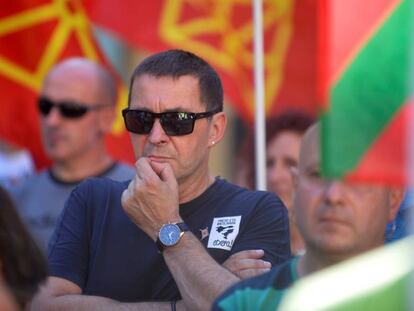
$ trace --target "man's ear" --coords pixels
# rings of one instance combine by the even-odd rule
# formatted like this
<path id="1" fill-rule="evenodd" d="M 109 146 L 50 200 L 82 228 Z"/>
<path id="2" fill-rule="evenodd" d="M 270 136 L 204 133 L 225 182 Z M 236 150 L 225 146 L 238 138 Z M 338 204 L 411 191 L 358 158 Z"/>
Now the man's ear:
<path id="1" fill-rule="evenodd" d="M 399 210 L 401 204 L 403 200 L 405 193 L 405 189 L 398 187 L 394 187 L 396 188 L 391 188 L 390 193 L 390 203 L 389 220 L 390 222 L 394 220 Z"/>
<path id="2" fill-rule="evenodd" d="M 227 118 L 225 112 L 221 112 L 214 115 L 213 116 L 211 120 L 211 124 L 209 133 L 209 137 L 208 146 L 209 148 L 214 146 L 219 142 L 221 141 L 224 135 L 227 123 Z"/>

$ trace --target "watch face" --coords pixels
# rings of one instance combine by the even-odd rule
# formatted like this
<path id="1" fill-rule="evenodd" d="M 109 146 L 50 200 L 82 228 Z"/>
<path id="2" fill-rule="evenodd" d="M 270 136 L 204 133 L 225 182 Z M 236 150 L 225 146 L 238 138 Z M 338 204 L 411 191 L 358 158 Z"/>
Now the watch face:
<path id="1" fill-rule="evenodd" d="M 159 239 L 162 244 L 166 246 L 172 246 L 176 244 L 180 239 L 181 231 L 177 225 L 173 224 L 165 224 L 160 230 L 159 235 Z"/>

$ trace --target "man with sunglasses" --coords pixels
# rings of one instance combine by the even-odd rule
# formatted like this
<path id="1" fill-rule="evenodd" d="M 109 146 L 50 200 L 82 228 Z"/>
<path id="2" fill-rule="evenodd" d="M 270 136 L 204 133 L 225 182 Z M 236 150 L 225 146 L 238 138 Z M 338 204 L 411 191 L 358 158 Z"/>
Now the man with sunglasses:
<path id="1" fill-rule="evenodd" d="M 146 58 L 133 72 L 129 94 L 129 106 L 123 112 L 126 127 L 130 132 L 136 159 L 136 175 L 131 181 L 122 183 L 106 180 L 85 182 L 71 195 L 60 223 L 55 232 L 49 255 L 50 278 L 46 287 L 42 290 L 34 304 L 39 310 L 51 309 L 62 310 L 66 309 L 110 310 L 123 308 L 132 310 L 207 310 L 215 297 L 227 287 L 246 275 L 267 271 L 271 264 L 281 263 L 290 257 L 287 210 L 273 193 L 251 191 L 238 187 L 210 174 L 208 167 L 210 150 L 223 138 L 227 118 L 223 111 L 223 92 L 220 79 L 212 67 L 196 55 L 180 50 L 169 50 Z"/>
<path id="2" fill-rule="evenodd" d="M 46 76 L 41 93 L 37 103 L 40 116 L 40 124 L 43 143 L 46 153 L 52 162 L 51 167 L 29 178 L 21 187 L 12 189 L 19 211 L 33 234 L 42 250 L 46 253 L 48 241 L 52 234 L 58 217 L 70 193 L 80 181 L 89 177 L 97 176 L 123 180 L 130 179 L 134 174 L 134 170 L 129 166 L 114 161 L 106 150 L 104 138 L 110 130 L 116 115 L 116 103 L 117 97 L 116 84 L 108 71 L 98 64 L 83 58 L 72 58 L 57 64 Z"/>

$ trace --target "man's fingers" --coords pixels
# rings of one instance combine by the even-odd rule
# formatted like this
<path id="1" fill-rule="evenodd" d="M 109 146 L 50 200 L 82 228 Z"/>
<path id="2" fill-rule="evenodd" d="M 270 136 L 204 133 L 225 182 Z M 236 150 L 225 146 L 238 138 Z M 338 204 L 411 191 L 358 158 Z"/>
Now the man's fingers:
<path id="1" fill-rule="evenodd" d="M 250 278 L 258 275 L 263 274 L 270 271 L 270 268 L 266 269 L 253 269 L 241 270 L 238 274 L 238 276 L 242 279 Z"/>
<path id="2" fill-rule="evenodd" d="M 127 203 L 129 196 L 129 192 L 128 188 L 124 190 L 121 197 L 121 203 L 124 208 L 126 203 Z"/>
<path id="3" fill-rule="evenodd" d="M 121 199 L 122 204 L 128 203 L 127 202 L 133 194 L 133 190 L 135 187 L 137 180 L 137 176 L 133 176 L 135 177 L 129 182 L 128 187 L 124 190 L 122 194 Z"/>
<path id="4" fill-rule="evenodd" d="M 259 259 L 241 259 L 243 260 L 239 260 L 237 266 L 239 270 L 254 269 L 269 269 L 271 268 L 271 264 L 270 262 Z"/>
<path id="5" fill-rule="evenodd" d="M 259 250 L 247 250 L 238 252 L 230 256 L 223 264 L 223 266 L 232 272 L 238 275 L 239 270 L 256 269 L 267 269 L 271 268 L 271 264 L 268 262 L 261 259 L 264 254 L 263 250 L 257 249 Z"/>
<path id="6" fill-rule="evenodd" d="M 242 259 L 228 258 L 223 264 L 224 267 L 233 273 L 239 276 L 239 272 L 244 270 L 255 269 L 267 269 L 267 270 L 271 268 L 271 263 L 263 260 L 261 259 Z"/>
<path id="7" fill-rule="evenodd" d="M 170 166 L 166 163 L 162 163 L 151 161 L 150 162 L 151 167 L 157 175 L 158 176 L 162 179 L 161 176 L 163 174 L 163 170 L 164 170 L 166 166 Z"/>
<path id="8" fill-rule="evenodd" d="M 271 263 L 267 261 L 261 259 L 264 254 L 264 250 L 247 250 L 245 251 L 241 251 L 230 256 L 223 264 L 223 266 L 234 274 L 243 279 L 251 277 L 268 272 L 271 268 Z"/>
<path id="9" fill-rule="evenodd" d="M 151 162 L 151 165 L 154 170 L 161 180 L 165 182 L 175 182 L 176 180 L 175 175 L 171 167 L 168 163 L 163 163 Z"/>
<path id="10" fill-rule="evenodd" d="M 263 257 L 264 255 L 264 251 L 260 249 L 256 249 L 258 250 L 246 250 L 238 252 L 230 256 L 229 258 L 240 259 L 259 259 Z"/>
<path id="11" fill-rule="evenodd" d="M 153 169 L 158 176 L 164 181 L 166 177 L 167 178 L 171 176 L 171 173 L 173 177 L 174 175 L 170 166 L 168 163 L 160 163 L 151 161 L 150 164 Z"/>
<path id="12" fill-rule="evenodd" d="M 135 164 L 136 169 L 136 173 L 140 180 L 149 180 L 153 178 L 156 178 L 158 174 L 155 172 L 148 158 L 143 157 L 137 160 Z"/>

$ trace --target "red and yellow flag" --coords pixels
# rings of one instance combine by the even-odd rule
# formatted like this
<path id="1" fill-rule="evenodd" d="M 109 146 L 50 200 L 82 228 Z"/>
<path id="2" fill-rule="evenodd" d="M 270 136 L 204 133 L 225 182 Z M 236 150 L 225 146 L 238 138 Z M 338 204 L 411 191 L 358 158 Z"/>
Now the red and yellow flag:
<path id="1" fill-rule="evenodd" d="M 200 55 L 217 68 L 223 80 L 226 97 L 244 119 L 249 121 L 253 119 L 253 35 L 252 8 L 250 0 L 230 0 L 226 1 L 212 0 L 122 0 L 22 0 L 18 1 L 1 1 L 0 6 L 0 90 L 6 95 L 3 99 L 4 110 L 0 118 L 0 137 L 27 147 L 31 150 L 39 167 L 47 162 L 40 143 L 35 100 L 44 76 L 53 64 L 67 56 L 83 55 L 89 58 L 103 60 L 92 35 L 90 22 L 117 35 L 133 46 L 148 53 L 171 48 L 188 49 Z M 316 2 L 307 0 L 264 0 L 265 63 L 266 69 L 266 107 L 269 114 L 278 112 L 283 109 L 295 107 L 311 113 L 315 112 L 316 92 L 316 26 Z M 110 148 L 115 157 L 132 161 L 132 151 L 119 115 L 113 134 L 109 139 Z M 125 106 L 126 93 L 124 88 L 120 101 Z"/>
<path id="2" fill-rule="evenodd" d="M 134 46 L 152 52 L 172 48 L 178 48 L 192 51 L 204 58 L 218 70 L 222 78 L 227 99 L 246 120 L 252 120 L 254 111 L 253 68 L 253 37 L 252 0 L 206 0 L 202 1 L 194 0 L 125 0 L 121 1 L 107 0 L 83 0 L 89 16 L 92 22 L 114 33 Z M 314 113 L 316 97 L 316 82 L 314 78 L 316 71 L 315 53 L 316 49 L 316 2 L 307 0 L 264 0 L 264 22 L 266 89 L 266 109 L 269 114 L 288 107 L 294 107 Z"/>
<path id="3" fill-rule="evenodd" d="M 49 69 L 58 61 L 68 56 L 83 56 L 95 60 L 103 62 L 103 57 L 93 38 L 89 21 L 84 11 L 82 1 L 74 0 L 22 0 L 18 1 L 0 1 L 0 91 L 2 95 L 2 112 L 0 116 L 0 138 L 10 141 L 27 148 L 31 151 L 38 169 L 49 162 L 44 154 L 39 133 L 39 121 L 36 106 L 36 99 L 44 78 Z M 132 161 L 133 157 L 128 137 L 123 129 L 121 120 L 117 120 L 112 135 L 108 139 L 110 150 L 115 157 Z M 121 98 L 125 100 L 125 90 Z"/>

